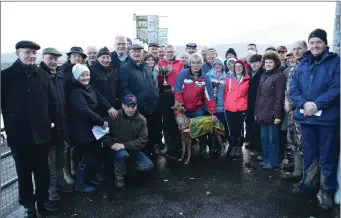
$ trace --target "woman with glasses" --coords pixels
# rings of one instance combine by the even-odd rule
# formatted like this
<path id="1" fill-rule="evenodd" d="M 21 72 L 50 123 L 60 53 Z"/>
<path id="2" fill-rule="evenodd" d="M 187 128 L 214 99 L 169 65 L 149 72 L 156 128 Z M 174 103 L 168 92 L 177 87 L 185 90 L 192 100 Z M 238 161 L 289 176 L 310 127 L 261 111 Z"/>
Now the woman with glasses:
<path id="1" fill-rule="evenodd" d="M 228 128 L 227 129 L 227 134 L 229 138 L 229 145 L 230 143 L 229 153 L 231 157 L 238 157 L 242 155 L 242 143 L 241 143 L 243 131 L 243 125 L 245 118 L 245 113 L 247 109 L 247 104 L 248 90 L 250 81 L 250 77 L 246 69 L 245 62 L 242 60 L 237 60 L 234 65 L 233 74 L 228 75 L 225 81 L 224 104 L 225 114 L 227 121 Z"/>

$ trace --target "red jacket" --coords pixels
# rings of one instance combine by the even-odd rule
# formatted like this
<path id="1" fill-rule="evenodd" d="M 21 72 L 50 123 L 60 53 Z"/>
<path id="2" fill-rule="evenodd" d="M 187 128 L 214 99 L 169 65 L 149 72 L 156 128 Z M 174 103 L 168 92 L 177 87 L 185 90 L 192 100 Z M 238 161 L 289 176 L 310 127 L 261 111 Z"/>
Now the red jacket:
<path id="1" fill-rule="evenodd" d="M 225 83 L 226 83 L 224 97 L 224 109 L 233 112 L 241 111 L 245 111 L 247 109 L 248 105 L 247 106 L 248 90 L 250 81 L 250 77 L 247 73 L 242 79 L 241 83 L 239 85 L 237 79 L 229 77 L 226 78 Z"/>
<path id="2" fill-rule="evenodd" d="M 167 83 L 173 88 L 174 88 L 177 76 L 180 71 L 184 69 L 184 63 L 179 60 L 174 60 L 172 63 L 172 70 L 168 76 L 166 78 Z M 164 59 L 161 59 L 158 64 L 160 67 L 164 67 L 169 65 L 169 64 L 168 60 Z M 162 85 L 164 79 L 162 75 L 159 75 L 158 77 L 158 81 L 159 85 Z"/>
<path id="3" fill-rule="evenodd" d="M 175 99 L 184 106 L 187 112 L 192 112 L 203 108 L 205 103 L 209 111 L 212 115 L 216 113 L 216 101 L 214 95 L 214 91 L 210 80 L 207 75 L 203 73 L 199 78 L 193 79 L 191 72 L 190 74 L 190 69 L 183 69 L 178 75 L 174 89 L 175 93 Z"/>

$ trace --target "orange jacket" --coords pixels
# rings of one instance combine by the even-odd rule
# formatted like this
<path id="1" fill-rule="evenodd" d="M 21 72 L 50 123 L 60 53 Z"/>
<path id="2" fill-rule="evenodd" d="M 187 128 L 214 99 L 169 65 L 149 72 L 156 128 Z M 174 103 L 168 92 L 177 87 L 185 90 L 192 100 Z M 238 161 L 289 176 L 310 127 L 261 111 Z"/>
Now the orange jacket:
<path id="1" fill-rule="evenodd" d="M 243 111 L 247 110 L 248 105 L 247 104 L 248 90 L 250 81 L 250 77 L 247 73 L 242 79 L 242 80 L 239 85 L 237 79 L 233 77 L 235 76 L 229 77 L 227 77 L 225 81 L 224 104 L 224 109 L 232 112 Z"/>

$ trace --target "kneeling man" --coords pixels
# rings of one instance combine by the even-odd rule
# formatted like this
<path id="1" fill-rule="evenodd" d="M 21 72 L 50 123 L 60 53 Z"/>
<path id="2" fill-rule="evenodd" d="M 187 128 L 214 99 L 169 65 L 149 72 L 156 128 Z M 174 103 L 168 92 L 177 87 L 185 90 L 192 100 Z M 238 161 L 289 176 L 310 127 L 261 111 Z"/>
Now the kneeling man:
<path id="1" fill-rule="evenodd" d="M 115 183 L 118 188 L 123 188 L 125 185 L 124 180 L 124 176 L 126 172 L 126 164 L 129 158 L 132 158 L 136 163 L 137 170 L 146 171 L 151 169 L 154 167 L 153 163 L 141 150 L 146 144 L 148 140 L 148 132 L 146 119 L 137 111 L 137 101 L 135 95 L 126 95 L 122 102 L 122 109 L 118 111 L 118 115 L 110 123 L 110 133 L 103 138 L 103 146 L 111 148 L 115 171 Z"/>

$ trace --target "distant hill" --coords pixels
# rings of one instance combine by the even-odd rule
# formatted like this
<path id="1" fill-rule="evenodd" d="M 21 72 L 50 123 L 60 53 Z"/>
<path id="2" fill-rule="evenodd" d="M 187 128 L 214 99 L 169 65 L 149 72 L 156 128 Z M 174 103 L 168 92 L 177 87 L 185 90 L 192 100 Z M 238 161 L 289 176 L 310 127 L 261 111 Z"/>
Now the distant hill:
<path id="1" fill-rule="evenodd" d="M 243 58 L 246 56 L 247 48 L 247 43 L 236 43 L 234 44 L 221 44 L 211 45 L 211 47 L 215 48 L 217 51 L 219 56 L 223 59 L 224 59 L 225 53 L 228 48 L 234 48 L 239 58 Z M 5 53 L 1 54 L 1 64 L 10 64 L 14 62 L 17 58 L 17 56 L 13 53 Z M 259 43 L 258 48 L 260 54 L 264 53 L 265 49 L 271 46 L 275 46 L 276 47 L 280 45 L 270 44 L 260 44 Z M 176 46 L 178 53 L 179 54 L 183 53 L 185 49 L 184 45 L 180 46 Z M 67 58 L 66 53 L 68 51 L 62 51 L 63 55 L 59 60 L 62 61 L 66 61 Z M 38 53 L 37 57 L 37 61 L 41 61 L 42 57 L 41 53 Z M 285 45 L 288 49 L 289 50 L 291 49 L 291 45 Z M 108 48 L 112 51 L 113 50 L 114 50 L 113 46 Z M 199 48 L 200 50 L 200 44 L 199 46 L 198 50 Z"/>

